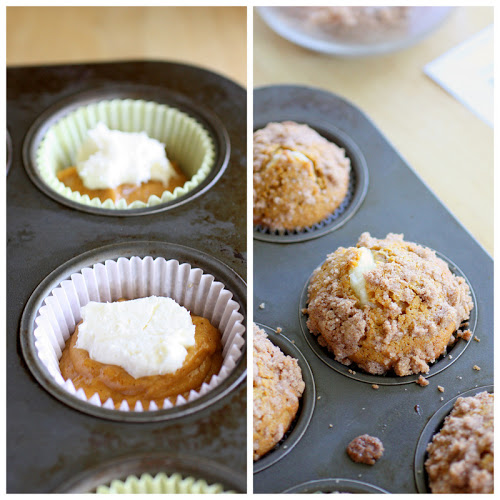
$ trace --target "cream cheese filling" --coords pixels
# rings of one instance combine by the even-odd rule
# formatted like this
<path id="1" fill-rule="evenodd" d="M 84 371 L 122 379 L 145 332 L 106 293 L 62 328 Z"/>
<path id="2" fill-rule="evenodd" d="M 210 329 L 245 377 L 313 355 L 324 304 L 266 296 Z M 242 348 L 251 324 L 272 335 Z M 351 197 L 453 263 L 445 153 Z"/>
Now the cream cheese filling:
<path id="1" fill-rule="evenodd" d="M 150 296 L 146 298 L 110 303 L 90 302 L 82 308 L 82 322 L 78 328 L 78 336 L 76 347 L 88 351 L 90 358 L 101 363 L 120 366 L 135 378 L 146 376 L 173 373 L 182 366 L 187 354 L 187 347 L 195 345 L 195 327 L 188 311 L 170 298 Z"/>
<path id="2" fill-rule="evenodd" d="M 368 294 L 366 288 L 366 282 L 364 276 L 366 273 L 374 269 L 377 266 L 372 253 L 368 248 L 362 247 L 357 249 L 359 258 L 356 265 L 349 271 L 350 283 L 351 288 L 354 292 L 359 300 L 362 306 L 365 306 L 369 304 Z"/>
<path id="3" fill-rule="evenodd" d="M 115 188 L 124 184 L 140 185 L 151 180 L 160 181 L 166 185 L 175 174 L 175 170 L 166 156 L 165 145 L 155 139 L 149 138 L 145 132 L 124 132 L 117 130 L 109 130 L 105 124 L 100 122 L 92 129 L 87 132 L 87 137 L 77 152 L 76 167 L 83 184 L 89 189 L 102 189 Z"/>

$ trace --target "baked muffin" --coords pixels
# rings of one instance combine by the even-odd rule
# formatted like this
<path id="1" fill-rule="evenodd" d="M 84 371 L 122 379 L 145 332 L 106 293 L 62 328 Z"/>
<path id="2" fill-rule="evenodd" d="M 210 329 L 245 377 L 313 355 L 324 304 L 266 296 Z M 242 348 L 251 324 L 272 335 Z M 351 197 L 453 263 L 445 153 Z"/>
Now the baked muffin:
<path id="1" fill-rule="evenodd" d="M 463 321 L 468 318 L 473 306 L 469 288 L 464 279 L 453 275 L 444 261 L 436 256 L 433 250 L 403 240 L 403 235 L 389 233 L 385 239 L 372 238 L 369 233 L 362 233 L 356 247 L 340 248 L 328 256 L 325 262 L 314 271 L 308 288 L 307 323 L 309 330 L 318 337 L 319 345 L 326 346 L 334 355 L 336 360 L 346 365 L 353 363 L 367 372 L 373 374 L 383 374 L 392 369 L 399 376 L 428 372 L 430 363 L 436 361 L 454 341 L 454 333 Z"/>
<path id="2" fill-rule="evenodd" d="M 350 167 L 350 161 L 345 155 L 345 151 L 321 136 L 307 125 L 288 121 L 281 123 L 271 123 L 254 133 L 254 170 L 253 179 L 254 223 L 274 230 L 300 230 L 320 222 L 331 214 L 340 206 L 348 191 Z"/>
<path id="3" fill-rule="evenodd" d="M 253 356 L 254 369 L 253 392 L 253 459 L 257 460 L 267 453 L 281 440 L 296 416 L 299 406 L 299 399 L 302 395 L 305 387 L 298 361 L 292 357 L 284 355 L 281 350 L 268 339 L 266 333 L 254 325 Z"/>
<path id="4" fill-rule="evenodd" d="M 457 399 L 451 412 L 446 418 L 443 426 L 427 447 L 428 457 L 425 464 L 432 493 L 493 493 L 494 485 L 494 395 L 486 392 L 482 392 L 472 397 L 461 397 Z"/>

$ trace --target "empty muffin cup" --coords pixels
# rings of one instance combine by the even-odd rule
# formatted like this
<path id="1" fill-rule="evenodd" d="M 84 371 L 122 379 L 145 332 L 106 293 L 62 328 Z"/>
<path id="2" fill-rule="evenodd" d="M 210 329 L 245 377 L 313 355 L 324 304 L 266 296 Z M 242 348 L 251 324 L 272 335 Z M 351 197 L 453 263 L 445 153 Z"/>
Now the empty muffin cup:
<path id="1" fill-rule="evenodd" d="M 333 478 L 331 479 L 326 479 L 314 480 L 299 484 L 288 489 L 283 492 L 289 494 L 298 494 L 325 493 L 329 494 L 334 493 L 356 493 L 363 494 L 374 493 L 387 494 L 388 492 L 377 486 L 360 481 L 340 478 Z"/>
<path id="2" fill-rule="evenodd" d="M 72 274 L 61 281 L 55 283 L 36 313 L 34 331 L 26 333 L 33 336 L 32 342 L 22 335 L 22 342 L 27 360 L 35 357 L 34 364 L 38 371 L 42 371 L 49 383 L 51 389 L 63 390 L 70 403 L 78 400 L 87 404 L 77 407 L 91 413 L 94 407 L 113 410 L 101 416 L 113 418 L 113 414 L 145 412 L 151 414 L 163 410 L 171 410 L 196 401 L 223 384 L 235 369 L 244 351 L 244 316 L 239 312 L 240 304 L 233 298 L 233 294 L 211 275 L 200 269 L 173 259 L 134 256 L 129 258 L 106 259 Z M 102 302 L 112 302 L 122 299 L 131 299 L 150 296 L 170 297 L 193 314 L 207 319 L 221 334 L 223 362 L 219 372 L 197 390 L 190 390 L 187 397 L 177 396 L 174 404 L 167 398 L 160 407 L 153 401 L 138 401 L 132 409 L 124 399 L 119 406 L 112 398 L 102 401 L 97 393 L 88 398 L 83 389 L 76 389 L 71 379 L 64 380 L 59 364 L 66 342 L 81 319 L 81 308 L 91 301 Z"/>
<path id="3" fill-rule="evenodd" d="M 36 168 L 41 179 L 50 189 L 61 196 L 79 204 L 102 209 L 123 210 L 152 207 L 172 201 L 187 194 L 201 184 L 210 173 L 215 161 L 215 147 L 210 134 L 197 120 L 177 108 L 151 101 L 126 98 L 118 99 L 102 100 L 76 108 L 50 126 L 41 140 L 36 153 Z M 125 132 L 145 132 L 149 138 L 156 139 L 165 145 L 168 158 L 177 164 L 188 180 L 181 186 L 175 188 L 172 192 L 165 190 L 161 196 L 151 195 L 147 201 L 134 201 L 128 204 L 123 198 L 114 202 L 110 199 L 103 201 L 96 197 L 91 199 L 87 194 L 82 195 L 77 191 L 73 191 L 57 178 L 57 174 L 65 168 L 76 165 L 77 152 L 86 139 L 88 131 L 94 128 L 98 123 L 103 123 L 110 129 Z"/>

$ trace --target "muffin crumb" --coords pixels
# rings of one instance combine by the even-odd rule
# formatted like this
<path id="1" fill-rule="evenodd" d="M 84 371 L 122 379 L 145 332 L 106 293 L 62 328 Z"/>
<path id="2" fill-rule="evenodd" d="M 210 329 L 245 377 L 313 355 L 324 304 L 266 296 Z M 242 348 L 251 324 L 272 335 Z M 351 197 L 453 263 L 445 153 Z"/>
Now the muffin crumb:
<path id="1" fill-rule="evenodd" d="M 477 365 L 474 365 L 473 368 L 474 370 L 479 371 L 482 369 Z"/>
<path id="2" fill-rule="evenodd" d="M 276 329 L 276 333 L 279 334 L 282 332 L 282 328 L 278 326 Z"/>
<path id="3" fill-rule="evenodd" d="M 379 385 L 375 384 L 372 384 L 372 389 L 378 390 L 379 389 Z"/>
<path id="4" fill-rule="evenodd" d="M 423 387 L 425 387 L 429 385 L 429 381 L 424 377 L 421 374 L 418 379 L 416 381 L 417 384 Z"/>
<path id="5" fill-rule="evenodd" d="M 444 387 L 443 387 L 439 385 L 438 384 L 437 388 L 439 392 L 444 393 L 445 390 Z"/>
<path id="6" fill-rule="evenodd" d="M 457 332 L 457 336 L 458 338 L 462 338 L 467 341 L 469 341 L 472 337 L 472 332 L 468 329 L 466 330 L 458 330 Z"/>
<path id="7" fill-rule="evenodd" d="M 265 309 L 265 303 L 263 302 L 259 305 L 259 309 Z"/>
<path id="8" fill-rule="evenodd" d="M 382 442 L 376 437 L 371 436 L 367 434 L 364 434 L 352 440 L 347 447 L 346 451 L 351 460 L 357 463 L 363 463 L 368 465 L 372 465 L 383 456 L 384 449 Z"/>
<path id="9" fill-rule="evenodd" d="M 475 335 L 474 339 L 476 342 L 480 342 L 480 339 L 476 336 Z"/>

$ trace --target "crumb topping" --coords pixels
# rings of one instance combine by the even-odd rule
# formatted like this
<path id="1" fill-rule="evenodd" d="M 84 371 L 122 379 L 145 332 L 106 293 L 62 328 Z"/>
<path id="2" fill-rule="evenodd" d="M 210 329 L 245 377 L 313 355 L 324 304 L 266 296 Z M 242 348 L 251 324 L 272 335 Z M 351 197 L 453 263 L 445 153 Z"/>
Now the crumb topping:
<path id="1" fill-rule="evenodd" d="M 458 398 L 451 413 L 446 417 L 443 427 L 433 438 L 427 449 L 429 457 L 425 463 L 431 489 L 433 493 L 493 493 L 494 469 L 494 459 L 493 444 L 494 440 L 493 427 L 494 395 L 486 392 L 482 392 L 472 397 L 462 397 Z"/>
<path id="2" fill-rule="evenodd" d="M 298 361 L 290 356 L 287 356 L 267 338 L 267 334 L 261 329 L 254 325 L 253 358 L 254 367 L 253 372 L 253 414 L 254 460 L 258 459 L 266 453 L 281 440 L 296 415 L 299 405 L 299 399 L 302 395 L 305 387 Z"/>
<path id="3" fill-rule="evenodd" d="M 354 462 L 372 465 L 379 459 L 382 457 L 384 449 L 382 442 L 376 437 L 371 436 L 367 434 L 364 434 L 352 440 L 347 447 L 346 451 L 349 456 Z"/>
<path id="4" fill-rule="evenodd" d="M 349 181 L 350 161 L 345 155 L 345 151 L 321 136 L 307 125 L 288 121 L 281 123 L 270 123 L 265 127 L 255 132 L 253 149 L 254 159 L 253 188 L 254 223 L 268 227 L 274 230 L 289 230 L 300 229 L 314 225 L 324 219 L 338 207 L 346 196 Z"/>
<path id="5" fill-rule="evenodd" d="M 429 363 L 434 362 L 455 340 L 453 334 L 464 320 L 468 318 L 473 305 L 468 285 L 463 278 L 453 275 L 444 261 L 428 248 L 403 240 L 403 235 L 389 233 L 385 239 L 372 238 L 369 233 L 362 233 L 356 247 L 345 248 L 341 247 L 327 257 L 325 261 L 313 274 L 308 290 L 307 324 L 311 332 L 318 336 L 319 345 L 326 346 L 334 355 L 336 360 L 348 366 L 353 362 L 371 374 L 382 374 L 392 369 L 399 376 L 429 372 Z M 359 259 L 359 248 L 367 248 L 371 250 L 377 265 L 373 270 L 363 273 L 369 302 L 363 306 L 350 286 L 349 271 L 356 266 Z"/>

